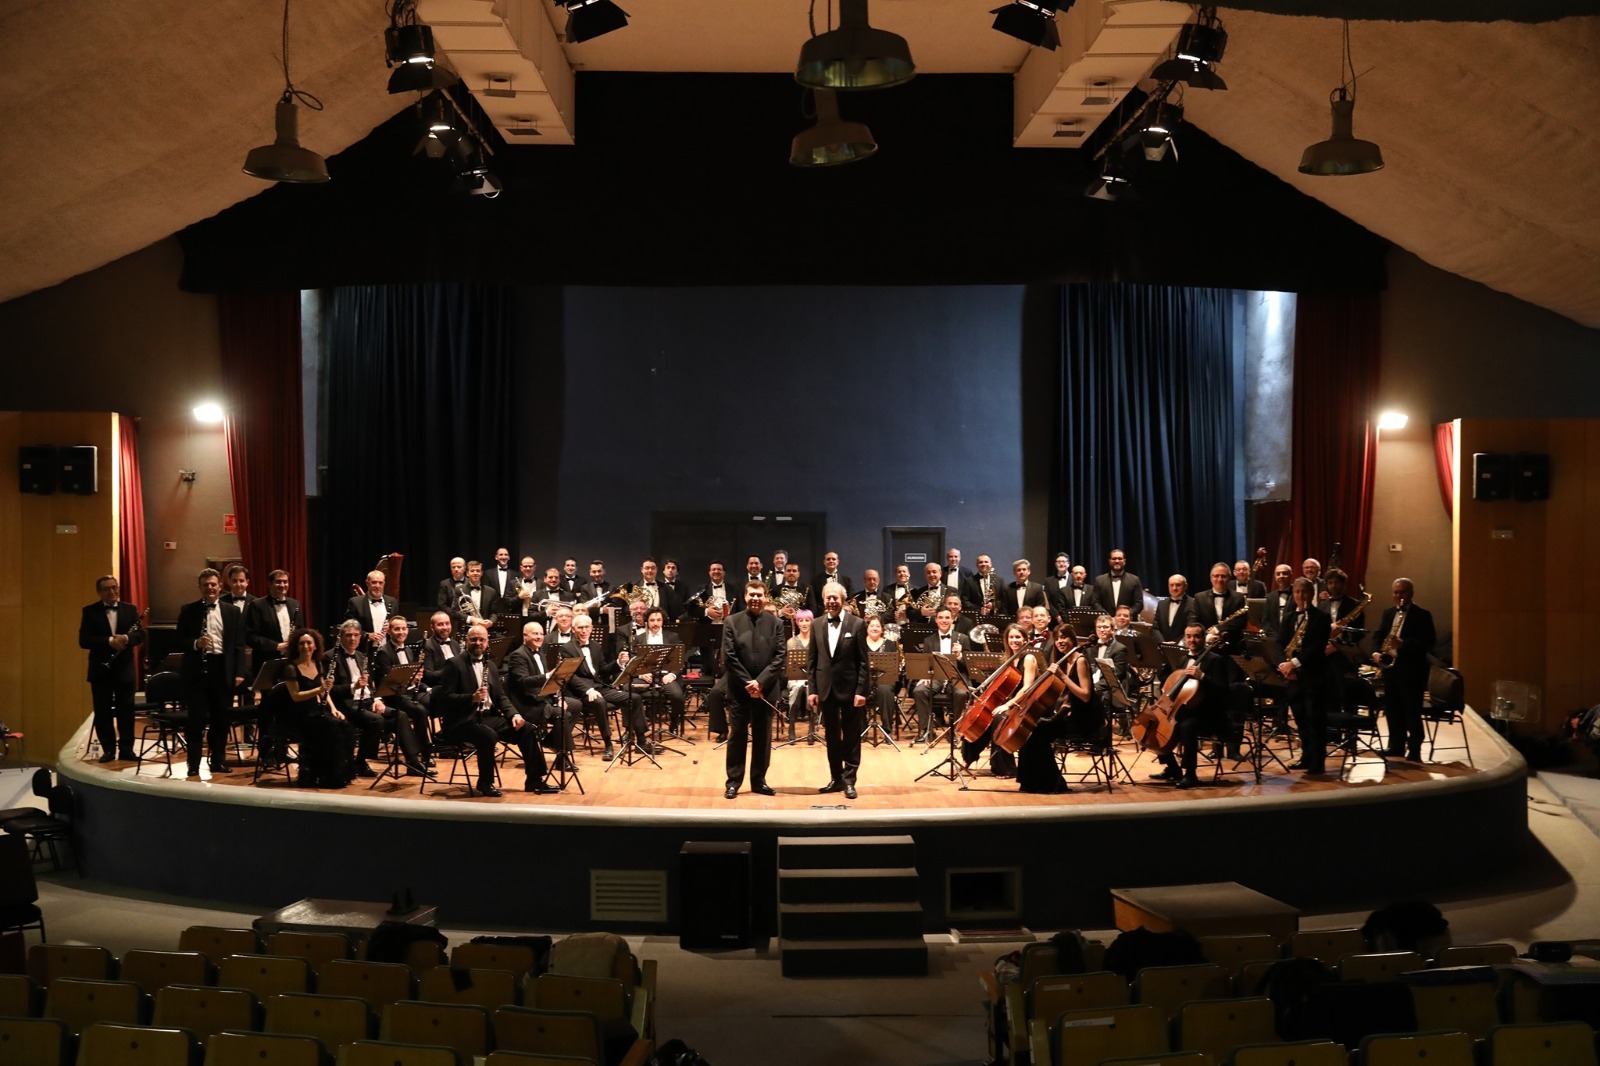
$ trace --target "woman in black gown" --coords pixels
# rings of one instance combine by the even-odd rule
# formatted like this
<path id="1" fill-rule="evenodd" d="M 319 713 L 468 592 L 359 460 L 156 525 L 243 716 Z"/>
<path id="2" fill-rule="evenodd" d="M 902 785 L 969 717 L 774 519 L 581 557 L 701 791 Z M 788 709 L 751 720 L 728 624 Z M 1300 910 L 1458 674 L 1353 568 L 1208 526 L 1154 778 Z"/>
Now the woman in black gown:
<path id="1" fill-rule="evenodd" d="M 1016 774 L 1020 791 L 1041 794 L 1062 794 L 1070 791 L 1055 757 L 1054 746 L 1057 741 L 1076 734 L 1087 725 L 1085 709 L 1092 706 L 1093 690 L 1088 666 L 1082 655 L 1075 652 L 1075 639 L 1070 626 L 1061 626 L 1055 635 L 1055 653 L 1046 667 L 1046 649 L 1030 650 L 1022 660 L 1023 681 L 1017 692 L 1020 697 L 1044 671 L 1061 675 L 1064 688 L 1053 715 L 1040 720 L 1017 754 Z M 996 719 L 1014 713 L 1017 696 L 996 709 Z"/>
<path id="2" fill-rule="evenodd" d="M 280 737 L 297 742 L 300 747 L 298 784 L 304 787 L 341 788 L 351 780 L 352 742 L 339 711 L 326 700 L 333 681 L 322 669 L 323 651 L 321 636 L 311 628 L 299 628 L 290 633 L 288 640 L 291 655 L 280 664 L 273 694 L 273 725 Z"/>

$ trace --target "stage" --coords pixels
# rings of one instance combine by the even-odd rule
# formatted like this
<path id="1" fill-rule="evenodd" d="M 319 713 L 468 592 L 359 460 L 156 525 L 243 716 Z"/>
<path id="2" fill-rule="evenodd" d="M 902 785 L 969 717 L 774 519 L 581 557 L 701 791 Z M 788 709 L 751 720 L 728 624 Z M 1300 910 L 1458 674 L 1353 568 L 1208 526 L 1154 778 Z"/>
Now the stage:
<path id="1" fill-rule="evenodd" d="M 917 778 L 947 750 L 865 745 L 857 801 L 816 791 L 828 776 L 821 739 L 775 750 L 768 780 L 778 795 L 723 799 L 723 755 L 701 731 L 652 762 L 610 763 L 579 752 L 579 780 L 554 797 L 523 793 L 521 763 L 513 756 L 503 765 L 504 798 L 468 798 L 464 785 L 431 784 L 422 796 L 418 777 L 325 791 L 298 789 L 279 777 L 252 787 L 248 761 L 229 775 L 190 780 L 162 777 L 164 762 L 98 764 L 83 758 L 88 724 L 60 754 L 60 772 L 80 791 L 83 862 L 88 876 L 122 886 L 272 909 L 302 897 L 381 900 L 407 888 L 418 902 L 438 905 L 443 923 L 660 933 L 677 931 L 684 894 L 719 890 L 682 876 L 678 855 L 686 842 L 748 842 L 751 856 L 753 935 L 773 933 L 778 836 L 908 835 L 914 839 L 925 931 L 989 925 L 1043 928 L 1110 925 L 1112 887 L 1236 881 L 1296 906 L 1347 906 L 1459 888 L 1517 860 L 1528 843 L 1524 762 L 1484 721 L 1469 711 L 1464 725 L 1445 726 L 1439 737 L 1441 760 L 1466 731 L 1473 760 L 1416 764 L 1364 756 L 1344 778 L 1311 777 L 1270 764 L 1259 785 L 1250 774 L 1226 777 L 1185 792 L 1147 781 L 1156 765 L 1126 743 L 1118 749 L 1137 783 L 1085 786 L 1063 796 L 1021 795 L 1014 781 L 980 772 L 974 779 Z M 1068 756 L 1067 777 L 1087 766 L 1087 756 Z"/>

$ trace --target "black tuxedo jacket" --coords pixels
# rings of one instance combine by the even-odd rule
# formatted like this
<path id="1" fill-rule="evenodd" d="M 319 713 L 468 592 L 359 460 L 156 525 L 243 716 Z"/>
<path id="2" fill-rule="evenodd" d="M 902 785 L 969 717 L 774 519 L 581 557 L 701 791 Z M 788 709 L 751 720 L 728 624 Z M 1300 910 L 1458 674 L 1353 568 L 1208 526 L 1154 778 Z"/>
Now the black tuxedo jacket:
<path id="1" fill-rule="evenodd" d="M 241 597 L 235 597 L 231 593 L 225 592 L 219 598 L 220 602 L 231 604 L 236 607 L 242 612 L 246 611 L 250 603 L 259 598 L 247 592 Z"/>
<path id="2" fill-rule="evenodd" d="M 1298 660 L 1297 674 L 1302 682 L 1313 682 L 1325 677 L 1328 667 L 1328 658 L 1325 650 L 1330 636 L 1331 618 L 1314 604 L 1307 609 L 1305 616 L 1305 626 L 1298 646 L 1291 656 L 1288 647 L 1299 625 L 1300 617 L 1298 611 L 1292 611 L 1285 616 L 1281 637 L 1285 657 Z"/>
<path id="3" fill-rule="evenodd" d="M 1200 679 L 1196 693 L 1184 706 L 1210 718 L 1224 717 L 1227 709 L 1229 665 L 1223 656 L 1213 651 L 1203 651 L 1197 659 L 1197 665 L 1203 675 Z M 1163 677 L 1171 676 L 1170 670 Z"/>
<path id="4" fill-rule="evenodd" d="M 478 685 L 471 655 L 463 654 L 449 661 L 443 673 L 441 684 L 434 694 L 433 708 L 442 718 L 445 731 L 471 720 L 478 710 L 473 701 Z M 489 688 L 490 703 L 483 713 L 509 718 L 518 711 L 507 694 L 495 664 L 486 654 L 484 676 Z"/>
<path id="5" fill-rule="evenodd" d="M 1113 663 L 1113 670 L 1120 683 L 1128 676 L 1128 653 L 1125 645 L 1114 638 L 1106 645 L 1104 657 Z M 1095 641 L 1083 646 L 1083 652 L 1090 660 L 1102 658 L 1100 645 Z"/>
<path id="6" fill-rule="evenodd" d="M 845 599 L 848 600 L 854 591 L 853 583 L 847 575 L 839 573 L 830 579 L 825 572 L 818 572 L 813 578 L 810 586 L 813 591 L 815 600 L 820 604 L 824 585 L 831 580 L 841 585 L 845 590 Z"/>
<path id="7" fill-rule="evenodd" d="M 548 701 L 539 694 L 546 680 L 547 669 L 542 652 L 536 653 L 523 642 L 505 655 L 502 665 L 505 673 L 505 685 L 512 701 L 526 719 L 542 721 L 549 707 Z"/>
<path id="8" fill-rule="evenodd" d="M 1343 644 L 1357 644 L 1365 633 L 1365 611 L 1361 607 L 1361 601 L 1347 595 L 1342 597 L 1319 602 L 1317 606 L 1328 613 L 1333 623 L 1355 611 L 1337 642 Z"/>
<path id="9" fill-rule="evenodd" d="M 1168 619 L 1171 612 L 1169 608 L 1173 601 L 1170 597 L 1164 597 L 1158 601 L 1152 625 L 1162 642 L 1171 643 L 1181 643 L 1185 626 L 1194 619 L 1194 599 L 1186 594 L 1179 602 L 1179 606 L 1176 616 L 1169 626 Z"/>
<path id="10" fill-rule="evenodd" d="M 180 675 L 186 683 L 199 684 L 204 680 L 204 654 L 195 648 L 195 643 L 206 631 L 206 604 L 202 599 L 182 605 L 177 620 L 176 631 L 184 649 Z M 232 678 L 243 675 L 242 651 L 244 644 L 242 615 L 236 607 L 218 602 L 215 609 L 220 612 L 223 624 L 223 647 L 212 652 L 223 656 L 224 687 L 232 689 Z"/>
<path id="11" fill-rule="evenodd" d="M 1267 593 L 1267 588 L 1264 582 L 1256 579 L 1249 580 L 1242 588 L 1236 579 L 1230 581 L 1229 587 L 1234 591 L 1239 592 L 1249 598 L 1264 598 Z"/>
<path id="12" fill-rule="evenodd" d="M 424 639 L 423 645 L 425 682 L 430 688 L 439 686 L 444 680 L 443 676 L 448 664 L 461 656 L 464 651 L 463 646 L 459 640 L 453 637 L 442 645 L 436 636 L 430 635 Z M 450 648 L 451 658 L 446 658 L 443 651 L 445 644 Z"/>
<path id="13" fill-rule="evenodd" d="M 1436 634 L 1431 613 L 1413 604 L 1407 610 L 1400 634 L 1399 646 L 1396 652 L 1394 665 L 1386 670 L 1386 674 L 1396 672 L 1414 678 L 1426 678 L 1428 668 L 1427 657 L 1436 642 Z M 1385 610 L 1379 628 L 1374 631 L 1374 651 L 1378 650 L 1392 629 L 1397 608 L 1391 606 Z"/>
<path id="14" fill-rule="evenodd" d="M 1144 602 L 1142 585 L 1137 575 L 1125 570 L 1121 575 L 1120 594 L 1114 594 L 1111 574 L 1107 572 L 1095 577 L 1093 583 L 1098 607 L 1107 613 L 1114 613 L 1116 607 L 1126 605 L 1132 609 L 1134 618 L 1138 620 L 1144 608 Z"/>
<path id="15" fill-rule="evenodd" d="M 436 595 L 436 608 L 454 614 L 457 601 L 456 585 L 459 583 L 451 577 L 440 581 Z"/>
<path id="16" fill-rule="evenodd" d="M 372 651 L 369 657 L 372 684 L 375 689 L 379 687 L 389 672 L 397 666 L 404 665 L 400 661 L 399 651 L 391 641 L 387 639 Z M 405 649 L 408 663 L 414 663 L 420 660 L 424 663 L 424 682 L 427 672 L 425 651 L 414 645 L 407 645 Z"/>
<path id="17" fill-rule="evenodd" d="M 1000 613 L 1014 616 L 1018 611 L 1018 593 L 1020 586 L 1016 581 L 1005 583 L 997 598 L 997 609 Z M 1045 606 L 1051 608 L 1051 602 L 1043 584 L 1029 579 L 1022 600 L 1022 606 L 1029 607 Z"/>
<path id="18" fill-rule="evenodd" d="M 1294 611 L 1292 588 L 1281 590 L 1273 590 L 1266 594 L 1262 629 L 1268 636 L 1281 643 L 1282 637 L 1281 628 L 1283 618 Z"/>
<path id="19" fill-rule="evenodd" d="M 1230 589 L 1224 597 L 1223 613 L 1219 616 L 1215 609 L 1215 598 L 1212 590 L 1209 586 L 1204 590 L 1192 595 L 1194 618 L 1208 630 L 1218 625 L 1222 619 L 1246 606 L 1245 596 Z M 1239 616 L 1222 627 L 1222 642 L 1217 648 L 1226 651 L 1236 644 L 1246 625 L 1246 616 Z"/>
<path id="20" fill-rule="evenodd" d="M 480 586 L 478 617 L 491 621 L 501 609 L 501 601 L 487 575 Z M 453 623 L 457 631 L 464 634 L 467 615 L 459 612 L 454 604 L 449 610 L 453 617 Z M 455 598 L 458 604 L 463 591 L 471 588 L 465 582 L 457 590 Z M 506 610 L 512 609 L 507 605 Z"/>
<path id="21" fill-rule="evenodd" d="M 975 573 L 963 580 L 963 601 L 974 614 L 978 613 L 981 609 L 984 599 L 982 581 L 981 576 Z M 1006 582 L 1001 581 L 998 575 L 991 572 L 989 576 L 991 591 L 995 598 L 998 606 L 998 598 Z"/>
<path id="22" fill-rule="evenodd" d="M 586 580 L 575 575 L 569 576 L 563 572 L 560 579 L 560 586 L 574 595 L 574 603 L 587 583 Z"/>
<path id="23" fill-rule="evenodd" d="M 282 657 L 278 652 L 277 645 L 283 642 L 285 635 L 280 632 L 275 603 L 271 597 L 258 597 L 253 599 L 244 612 L 244 620 L 246 639 L 253 652 L 253 662 L 258 666 L 268 661 Z M 305 626 L 303 611 L 297 600 L 286 597 L 284 602 L 287 608 L 291 630 Z"/>
<path id="24" fill-rule="evenodd" d="M 119 602 L 116 609 L 117 633 L 130 635 L 128 648 L 118 653 L 108 643 L 112 635 L 108 619 L 108 610 L 103 602 L 98 600 L 83 608 L 78 637 L 79 647 L 88 651 L 87 682 L 108 681 L 115 685 L 135 685 L 136 681 L 132 648 L 145 642 L 145 632 L 142 626 L 133 628 L 138 619 L 138 611 L 131 603 Z"/>
<path id="25" fill-rule="evenodd" d="M 336 646 L 326 653 L 323 663 L 324 671 L 330 662 L 336 664 L 333 676 L 334 685 L 329 692 L 329 698 L 333 705 L 348 716 L 352 700 L 353 686 L 343 647 Z M 369 695 L 376 686 L 371 676 L 369 656 L 365 649 L 359 648 L 353 653 L 360 672 L 369 674 Z"/>
<path id="26" fill-rule="evenodd" d="M 1072 587 L 1056 590 L 1059 607 L 1058 613 L 1080 608 L 1089 608 L 1097 610 L 1104 610 L 1093 585 L 1087 581 L 1075 595 Z"/>
<path id="27" fill-rule="evenodd" d="M 871 690 L 870 662 L 866 645 L 866 626 L 861 619 L 849 613 L 841 613 L 836 651 L 829 652 L 829 622 L 826 614 L 818 617 L 812 626 L 808 662 L 809 691 L 824 703 L 849 704 L 855 695 L 868 696 Z"/>
<path id="28" fill-rule="evenodd" d="M 369 596 L 364 593 L 348 600 L 344 618 L 357 620 L 361 625 L 364 633 L 374 633 L 379 631 L 375 625 Z M 386 593 L 382 598 L 388 617 L 392 617 L 399 612 L 398 600 Z"/>
<path id="29" fill-rule="evenodd" d="M 699 589 L 695 595 L 700 601 L 699 605 L 686 606 L 687 614 L 696 619 L 706 620 L 706 608 L 713 600 L 712 584 L 708 582 Z M 727 614 L 743 607 L 743 590 L 742 583 L 736 591 L 734 583 L 725 578 L 721 586 L 724 598 L 728 602 Z"/>
<path id="30" fill-rule="evenodd" d="M 674 587 L 658 580 L 655 584 L 659 606 L 664 611 L 666 621 L 678 621 L 683 617 L 685 606 L 682 597 Z M 628 583 L 621 587 L 631 593 L 643 586 L 643 581 Z"/>
<path id="31" fill-rule="evenodd" d="M 723 653 L 730 695 L 742 699 L 745 686 L 752 681 L 757 682 L 767 699 L 776 701 L 784 673 L 785 650 L 782 624 L 778 617 L 768 612 L 741 611 L 730 616 L 723 626 Z"/>
<path id="32" fill-rule="evenodd" d="M 496 565 L 485 569 L 483 583 L 496 591 L 497 598 L 504 599 L 514 595 L 517 586 L 520 581 L 520 573 L 516 566 L 509 566 L 504 572 L 504 588 L 500 587 L 502 571 Z"/>

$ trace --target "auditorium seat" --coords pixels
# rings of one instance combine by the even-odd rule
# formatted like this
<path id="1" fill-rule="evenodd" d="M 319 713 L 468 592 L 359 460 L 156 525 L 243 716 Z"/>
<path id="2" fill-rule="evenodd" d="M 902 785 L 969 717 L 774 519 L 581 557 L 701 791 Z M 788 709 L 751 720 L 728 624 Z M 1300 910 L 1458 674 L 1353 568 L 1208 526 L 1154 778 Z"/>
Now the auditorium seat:
<path id="1" fill-rule="evenodd" d="M 488 1009 L 473 1004 L 436 1004 L 417 1001 L 398 1001 L 383 1008 L 380 1036 L 382 1040 L 416 1044 L 433 1044 L 452 1048 L 469 1061 L 474 1057 L 486 1054 L 490 1046 Z"/>
<path id="2" fill-rule="evenodd" d="M 332 1056 L 319 1040 L 309 1037 L 238 1031 L 226 1031 L 212 1036 L 206 1043 L 204 1066 L 329 1066 Z"/>
<path id="3" fill-rule="evenodd" d="M 200 952 L 208 957 L 214 966 L 218 964 L 226 957 L 235 954 L 255 954 L 261 949 L 255 930 L 195 925 L 183 930 L 179 938 L 178 950 Z"/>
<path id="4" fill-rule="evenodd" d="M 1302 930 L 1292 935 L 1287 947 L 1287 956 L 1292 957 L 1309 957 L 1316 958 L 1330 966 L 1335 966 L 1343 956 L 1366 952 L 1367 946 L 1365 938 L 1359 928 L 1340 928 L 1325 930 Z"/>
<path id="5" fill-rule="evenodd" d="M 1455 1030 L 1464 1031 L 1475 1040 L 1482 1040 L 1500 1020 L 1498 1008 L 1499 983 L 1495 971 L 1490 966 L 1463 966 L 1416 971 L 1405 975 L 1400 980 L 1410 988 L 1418 1029 L 1422 1031 Z"/>
<path id="6" fill-rule="evenodd" d="M 544 974 L 524 985 L 525 993 L 532 992 L 526 1005 L 548 1010 L 584 1011 L 594 1014 L 604 1022 L 613 1019 L 627 1020 L 628 1016 L 624 987 L 621 981 L 610 979 L 573 977 L 557 974 Z"/>
<path id="7" fill-rule="evenodd" d="M 1408 1033 L 1376 1034 L 1365 1037 L 1360 1043 L 1360 1061 L 1363 1066 L 1476 1066 L 1472 1039 L 1467 1034 L 1457 1031 L 1429 1031 Z"/>
<path id="8" fill-rule="evenodd" d="M 40 944 L 28 948 L 27 963 L 28 974 L 46 990 L 59 977 L 69 977 L 102 980 L 114 979 L 117 975 L 116 960 L 107 948 L 90 945 Z"/>
<path id="9" fill-rule="evenodd" d="M 374 1015 L 368 1003 L 356 997 L 303 993 L 286 993 L 273 996 L 265 1002 L 262 1031 L 267 1033 L 315 1037 L 331 1049 L 350 1042 L 371 1038 L 374 1034 Z"/>
<path id="10" fill-rule="evenodd" d="M 43 994 L 38 984 L 32 977 L 21 974 L 0 974 L 0 1016 L 21 1017 L 37 1016 L 43 1002 Z"/>
<path id="11" fill-rule="evenodd" d="M 1264 1044 L 1276 1042 L 1279 1038 L 1275 1028 L 1275 1010 L 1271 1001 L 1263 997 L 1197 1000 L 1181 1004 L 1172 1024 L 1172 1043 L 1176 1049 L 1207 1052 L 1219 1063 L 1236 1047 L 1248 1044 Z"/>
<path id="12" fill-rule="evenodd" d="M 1356 953 L 1339 958 L 1337 969 L 1341 980 L 1346 981 L 1358 980 L 1372 982 L 1398 979 L 1401 974 L 1424 968 L 1426 964 L 1420 953 L 1412 951 Z"/>
<path id="13" fill-rule="evenodd" d="M 1596 1032 L 1585 1023 L 1573 1021 L 1499 1025 L 1491 1030 L 1485 1042 L 1485 1066 L 1597 1066 Z"/>
<path id="14" fill-rule="evenodd" d="M 1442 950 L 1436 963 L 1442 967 L 1510 964 L 1515 961 L 1517 954 L 1515 946 L 1509 943 L 1489 943 L 1476 945 L 1453 945 Z"/>
<path id="15" fill-rule="evenodd" d="M 1106 970 L 1092 973 L 1065 975 L 1049 975 L 1038 978 L 1029 989 L 1022 989 L 1020 985 L 1006 985 L 1005 1007 L 1009 1045 L 1014 1056 L 1027 1054 L 1033 1021 L 1040 1018 L 1046 1025 L 1065 1012 L 1126 1005 L 1131 1001 L 1128 982 L 1121 975 Z"/>
<path id="16" fill-rule="evenodd" d="M 1145 1054 L 1123 1057 L 1117 1057 L 1100 1060 L 1097 1066 L 1214 1066 L 1214 1060 L 1203 1052 L 1191 1051 L 1184 1051 L 1159 1054 Z"/>
<path id="17" fill-rule="evenodd" d="M 136 982 L 148 994 L 152 995 L 160 988 L 170 984 L 205 985 L 214 983 L 214 969 L 205 954 L 193 951 L 169 951 L 138 949 L 129 949 L 122 957 L 120 963 L 120 975 L 122 979 Z"/>
<path id="18" fill-rule="evenodd" d="M 46 993 L 42 1016 L 62 1020 L 75 1035 L 94 1022 L 110 1022 L 134 1025 L 144 1024 L 149 1013 L 149 999 L 136 983 L 126 981 L 61 977 L 52 983 Z"/>
<path id="19" fill-rule="evenodd" d="M 385 1040 L 381 1041 L 359 1041 L 341 1046 L 337 1054 L 337 1066 L 464 1066 L 461 1057 L 453 1048 L 433 1045 L 420 1045 Z"/>
<path id="20" fill-rule="evenodd" d="M 451 951 L 450 962 L 451 967 L 496 969 L 510 971 L 519 976 L 534 971 L 537 962 L 535 950 L 526 944 L 510 944 L 476 941 L 456 945 Z"/>
<path id="21" fill-rule="evenodd" d="M 1064 1013 L 1049 1025 L 1046 1041 L 1041 1045 L 1035 1044 L 1033 1061 L 1037 1063 L 1053 1062 L 1055 1066 L 1094 1066 L 1109 1058 L 1163 1054 L 1170 1051 L 1165 1022 L 1155 1007 L 1145 1004 Z M 1043 1028 L 1041 1019 L 1036 1021 L 1036 1029 Z"/>
<path id="22" fill-rule="evenodd" d="M 318 969 L 316 986 L 319 993 L 328 995 L 353 996 L 362 999 L 377 1013 L 388 1003 L 415 998 L 415 979 L 410 969 L 403 964 L 357 960 L 332 960 Z"/>
<path id="23" fill-rule="evenodd" d="M 1243 964 L 1254 961 L 1275 961 L 1282 957 L 1282 946 L 1276 937 L 1266 934 L 1240 934 L 1236 935 L 1204 936 L 1196 939 L 1207 960 L 1223 966 L 1231 976 L 1236 978 Z"/>
<path id="24" fill-rule="evenodd" d="M 316 970 L 329 961 L 349 958 L 351 953 L 349 938 L 341 933 L 313 933 L 293 931 L 278 931 L 270 936 L 265 945 L 264 953 L 270 955 L 303 958 Z"/>
<path id="25" fill-rule="evenodd" d="M 76 1066 L 194 1066 L 199 1061 L 201 1050 L 194 1034 L 182 1029 L 106 1023 L 88 1025 L 80 1035 Z"/>
<path id="26" fill-rule="evenodd" d="M 484 1059 L 483 1066 L 603 1066 L 592 1059 L 565 1055 L 545 1054 L 517 1051 L 497 1050 L 492 1052 Z"/>
<path id="27" fill-rule="evenodd" d="M 1185 965 L 1146 967 L 1136 973 L 1132 986 L 1134 1002 L 1153 1006 L 1159 1011 L 1164 1023 L 1170 1021 L 1183 1003 L 1194 1000 L 1225 998 L 1231 994 L 1232 985 L 1228 972 L 1216 962 Z"/>
<path id="28" fill-rule="evenodd" d="M 454 966 L 435 968 L 424 974 L 419 984 L 418 999 L 438 1003 L 473 1003 L 491 1010 L 498 1006 L 519 1004 L 518 975 L 507 970 L 479 968 L 466 969 Z"/>
<path id="29" fill-rule="evenodd" d="M 300 958 L 250 954 L 238 954 L 225 957 L 218 966 L 218 984 L 227 987 L 247 989 L 263 1002 L 270 996 L 281 993 L 308 992 L 311 987 L 311 969 L 306 960 Z"/>
<path id="30" fill-rule="evenodd" d="M 13 1062 L 30 1066 L 71 1066 L 71 1035 L 65 1022 L 58 1019 L 8 1017 L 0 1016 L 0 1054 L 8 1064 Z"/>
<path id="31" fill-rule="evenodd" d="M 152 1023 L 157 1026 L 181 1028 L 193 1031 L 202 1042 L 213 1034 L 226 1030 L 252 1030 L 260 1028 L 259 1006 L 254 995 L 245 989 L 206 986 L 168 985 L 157 990 Z"/>
<path id="32" fill-rule="evenodd" d="M 1342 1045 L 1327 1040 L 1313 1040 L 1237 1046 L 1227 1060 L 1227 1066 L 1348 1066 L 1350 1056 Z"/>
<path id="33" fill-rule="evenodd" d="M 563 1055 L 594 1062 L 604 1062 L 605 1037 L 600 1019 L 589 1011 L 555 1010 L 532 1007 L 502 1007 L 493 1012 L 494 1041 L 498 1049 L 553 1055 Z"/>

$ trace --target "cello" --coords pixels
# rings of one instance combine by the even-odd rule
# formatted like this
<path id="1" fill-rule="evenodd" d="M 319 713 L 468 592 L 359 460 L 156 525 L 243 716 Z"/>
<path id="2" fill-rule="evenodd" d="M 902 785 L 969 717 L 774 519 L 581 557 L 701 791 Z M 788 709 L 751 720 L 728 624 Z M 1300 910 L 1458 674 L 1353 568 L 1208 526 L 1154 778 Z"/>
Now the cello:
<path id="1" fill-rule="evenodd" d="M 979 742 L 992 723 L 995 709 L 1005 702 L 1020 687 L 1023 677 L 1020 665 L 1023 656 L 1043 643 L 1039 638 L 1033 638 L 992 672 L 980 686 L 981 694 L 973 698 L 957 724 L 956 732 L 963 739 L 973 743 Z"/>
<path id="2" fill-rule="evenodd" d="M 1195 696 L 1199 689 L 1199 680 L 1182 670 L 1176 670 L 1164 682 L 1161 695 L 1154 705 L 1147 707 L 1133 724 L 1139 747 L 1147 749 L 1156 749 L 1165 747 L 1172 736 L 1177 710 Z"/>
<path id="3" fill-rule="evenodd" d="M 1042 671 L 1031 685 L 1014 698 L 1012 710 L 995 730 L 992 744 L 1014 755 L 1019 752 L 1049 711 L 1055 708 L 1066 689 L 1069 671 L 1075 669 L 1082 656 L 1081 650 L 1075 646 Z"/>

